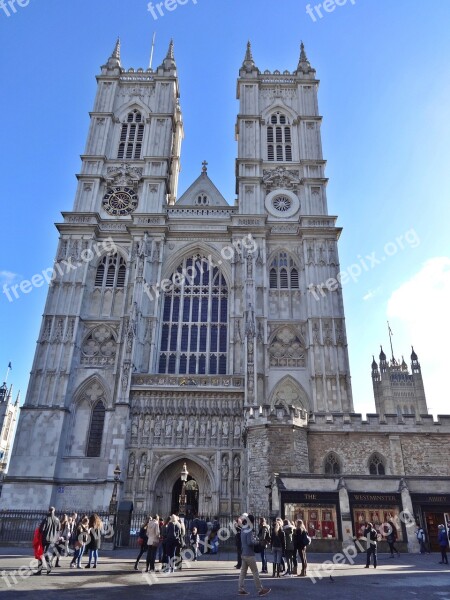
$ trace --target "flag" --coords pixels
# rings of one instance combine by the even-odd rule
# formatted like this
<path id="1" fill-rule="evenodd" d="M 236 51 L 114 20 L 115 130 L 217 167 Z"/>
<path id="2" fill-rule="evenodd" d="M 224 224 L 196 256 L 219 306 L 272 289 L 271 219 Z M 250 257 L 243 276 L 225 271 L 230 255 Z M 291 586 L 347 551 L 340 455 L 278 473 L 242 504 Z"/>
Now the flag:
<path id="1" fill-rule="evenodd" d="M 11 362 L 9 362 L 8 366 L 9 367 L 7 368 L 12 370 L 12 366 Z"/>

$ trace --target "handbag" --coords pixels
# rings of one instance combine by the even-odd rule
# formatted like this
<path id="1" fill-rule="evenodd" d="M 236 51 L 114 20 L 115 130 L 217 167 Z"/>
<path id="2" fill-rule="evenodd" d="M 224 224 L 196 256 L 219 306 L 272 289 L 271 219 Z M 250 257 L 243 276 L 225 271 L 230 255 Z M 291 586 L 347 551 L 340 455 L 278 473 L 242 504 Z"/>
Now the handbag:
<path id="1" fill-rule="evenodd" d="M 139 546 L 142 546 L 144 542 L 144 539 L 142 537 L 138 537 L 137 542 Z"/>

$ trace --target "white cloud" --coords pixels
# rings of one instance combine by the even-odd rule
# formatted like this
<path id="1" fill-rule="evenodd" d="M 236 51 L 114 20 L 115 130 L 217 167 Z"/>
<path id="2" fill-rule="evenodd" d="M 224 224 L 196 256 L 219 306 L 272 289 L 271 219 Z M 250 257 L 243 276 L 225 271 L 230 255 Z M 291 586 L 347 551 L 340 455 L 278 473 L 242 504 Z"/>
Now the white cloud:
<path id="1" fill-rule="evenodd" d="M 450 319 L 448 314 L 450 306 L 450 257 L 436 257 L 427 261 L 415 275 L 393 292 L 388 302 L 387 312 L 393 329 L 396 352 L 398 346 L 397 341 L 414 346 L 421 364 L 428 406 L 433 414 L 445 414 L 449 412 L 450 393 L 448 383 L 450 332 Z M 400 336 L 396 337 L 396 328 Z"/>
<path id="2" fill-rule="evenodd" d="M 0 272 L 0 284 L 1 286 L 6 285 L 10 285 L 16 280 L 21 277 L 19 275 L 5 270 L 1 271 Z"/>

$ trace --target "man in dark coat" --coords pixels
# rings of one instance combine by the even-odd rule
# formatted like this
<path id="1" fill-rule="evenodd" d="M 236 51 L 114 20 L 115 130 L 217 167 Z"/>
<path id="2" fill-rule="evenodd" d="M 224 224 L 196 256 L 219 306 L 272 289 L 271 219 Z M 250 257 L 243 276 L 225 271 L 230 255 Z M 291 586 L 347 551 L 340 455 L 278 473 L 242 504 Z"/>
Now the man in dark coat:
<path id="1" fill-rule="evenodd" d="M 47 564 L 47 574 L 50 574 L 52 567 L 52 558 L 57 552 L 55 545 L 59 537 L 60 531 L 60 521 L 55 515 L 55 507 L 50 507 L 46 516 L 42 521 L 39 527 L 39 530 L 42 536 L 43 551 L 43 556 L 39 561 L 38 570 L 35 574 L 41 576 L 45 561 Z"/>

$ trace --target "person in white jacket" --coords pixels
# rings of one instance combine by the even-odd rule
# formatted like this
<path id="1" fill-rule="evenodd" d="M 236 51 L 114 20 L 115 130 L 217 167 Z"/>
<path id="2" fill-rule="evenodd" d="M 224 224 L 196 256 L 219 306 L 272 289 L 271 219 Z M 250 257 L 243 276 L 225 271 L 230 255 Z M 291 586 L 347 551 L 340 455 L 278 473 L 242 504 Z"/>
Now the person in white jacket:
<path id="1" fill-rule="evenodd" d="M 155 515 L 154 517 L 151 517 L 149 522 L 147 526 L 148 546 L 146 562 L 146 572 L 152 571 L 155 572 L 155 564 L 156 554 L 158 549 L 160 538 L 159 516 Z"/>

